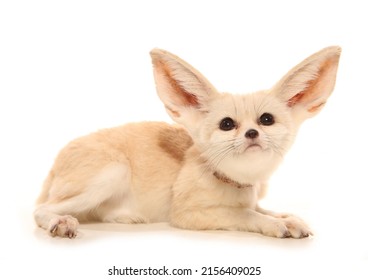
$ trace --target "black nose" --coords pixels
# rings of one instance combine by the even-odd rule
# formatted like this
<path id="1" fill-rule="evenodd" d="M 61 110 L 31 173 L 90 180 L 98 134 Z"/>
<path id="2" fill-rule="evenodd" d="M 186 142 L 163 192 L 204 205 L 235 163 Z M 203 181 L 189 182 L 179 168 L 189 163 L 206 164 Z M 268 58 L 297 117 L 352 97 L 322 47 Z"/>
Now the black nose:
<path id="1" fill-rule="evenodd" d="M 245 137 L 250 139 L 254 139 L 258 137 L 259 134 L 257 130 L 253 129 L 249 129 L 245 134 Z"/>

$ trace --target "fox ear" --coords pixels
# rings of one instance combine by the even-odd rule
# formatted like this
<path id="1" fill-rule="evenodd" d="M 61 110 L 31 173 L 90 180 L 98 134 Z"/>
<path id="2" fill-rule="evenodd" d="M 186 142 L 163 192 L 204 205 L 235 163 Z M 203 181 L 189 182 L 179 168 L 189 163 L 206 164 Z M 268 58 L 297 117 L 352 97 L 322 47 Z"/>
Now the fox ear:
<path id="1" fill-rule="evenodd" d="M 166 51 L 159 49 L 153 49 L 150 53 L 152 60 L 154 71 L 154 76 L 158 95 L 164 104 L 167 111 L 173 120 L 186 126 L 193 125 L 190 123 L 196 121 L 208 110 L 207 106 L 211 99 L 215 98 L 219 94 L 216 90 L 207 80 L 202 74 L 180 58 Z"/>
<path id="2" fill-rule="evenodd" d="M 339 46 L 333 46 L 321 50 L 306 59 L 292 69 L 273 87 L 271 91 L 290 107 L 294 115 L 300 122 L 318 113 L 326 102 L 334 88 L 341 49 Z"/>

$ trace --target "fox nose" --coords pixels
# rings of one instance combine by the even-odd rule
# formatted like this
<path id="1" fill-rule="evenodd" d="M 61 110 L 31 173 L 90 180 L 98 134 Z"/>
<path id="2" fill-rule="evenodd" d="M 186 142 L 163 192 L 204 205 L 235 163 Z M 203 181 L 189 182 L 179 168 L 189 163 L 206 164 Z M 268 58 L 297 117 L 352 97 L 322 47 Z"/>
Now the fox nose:
<path id="1" fill-rule="evenodd" d="M 257 130 L 253 129 L 249 129 L 247 132 L 246 130 L 245 137 L 249 139 L 253 139 L 257 138 L 259 134 Z"/>

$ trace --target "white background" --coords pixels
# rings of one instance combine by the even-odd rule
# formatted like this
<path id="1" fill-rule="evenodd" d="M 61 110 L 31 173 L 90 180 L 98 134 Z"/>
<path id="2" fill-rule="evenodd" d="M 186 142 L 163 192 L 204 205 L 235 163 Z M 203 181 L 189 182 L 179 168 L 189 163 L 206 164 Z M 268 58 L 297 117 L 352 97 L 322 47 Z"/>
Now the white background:
<path id="1" fill-rule="evenodd" d="M 112 279 L 106 271 L 113 266 L 189 268 L 201 270 L 201 266 L 260 266 L 263 274 L 253 279 L 314 279 L 325 276 L 344 276 L 350 279 L 367 279 L 368 260 L 367 193 L 367 76 L 368 51 L 367 34 L 368 20 L 364 1 L 160 1 L 2 1 L 0 5 L 0 109 L 1 225 L 0 278 L 7 274 L 7 279 L 86 279 Z M 133 121 L 150 120 L 170 121 L 156 95 L 148 52 L 154 47 L 164 48 L 182 57 L 201 71 L 221 91 L 244 93 L 270 87 L 295 64 L 321 48 L 336 44 L 342 46 L 343 51 L 335 91 L 321 114 L 305 123 L 291 151 L 272 179 L 269 194 L 263 202 L 264 207 L 293 213 L 303 217 L 315 231 L 315 238 L 300 240 L 267 238 L 260 235 L 240 232 L 193 232 L 174 229 L 165 224 L 143 225 L 83 225 L 78 238 L 73 240 L 52 238 L 36 227 L 32 219 L 33 203 L 57 152 L 71 139 L 99 129 Z M 163 279 L 246 279 L 246 277 L 219 277 L 199 276 L 189 277 L 167 277 Z"/>

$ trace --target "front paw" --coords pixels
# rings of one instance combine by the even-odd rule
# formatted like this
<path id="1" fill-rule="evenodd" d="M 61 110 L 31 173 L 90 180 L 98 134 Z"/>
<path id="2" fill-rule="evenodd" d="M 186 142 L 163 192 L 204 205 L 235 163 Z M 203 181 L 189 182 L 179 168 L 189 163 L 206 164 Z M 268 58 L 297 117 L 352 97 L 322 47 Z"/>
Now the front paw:
<path id="1" fill-rule="evenodd" d="M 305 222 L 299 218 L 294 216 L 289 216 L 287 217 L 282 219 L 289 231 L 291 236 L 289 237 L 298 238 L 305 238 L 313 235 L 313 233 Z"/>
<path id="2" fill-rule="evenodd" d="M 267 224 L 262 227 L 261 232 L 265 235 L 273 237 L 282 238 L 295 238 L 299 239 L 308 237 L 312 235 L 312 233 L 308 226 L 304 222 L 299 219 L 292 216 L 289 216 L 285 218 L 276 218 L 271 222 Z"/>

